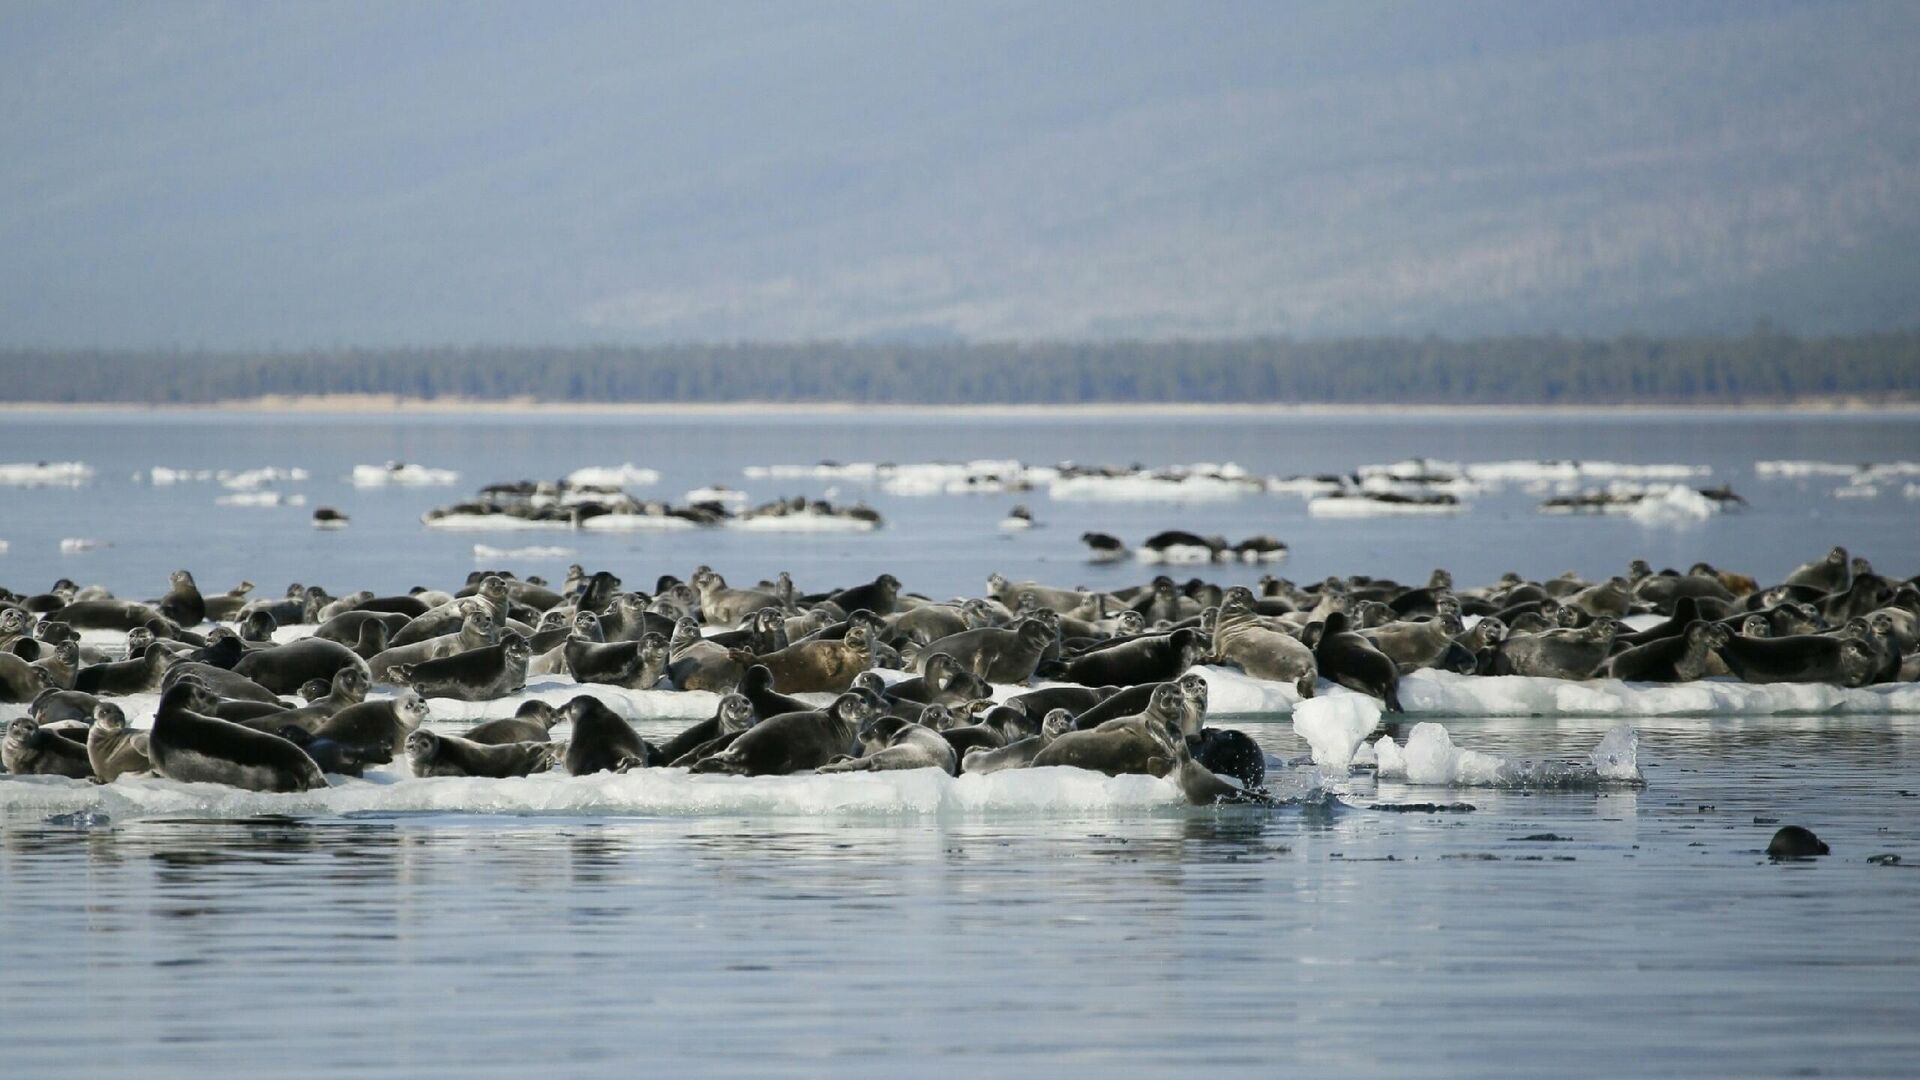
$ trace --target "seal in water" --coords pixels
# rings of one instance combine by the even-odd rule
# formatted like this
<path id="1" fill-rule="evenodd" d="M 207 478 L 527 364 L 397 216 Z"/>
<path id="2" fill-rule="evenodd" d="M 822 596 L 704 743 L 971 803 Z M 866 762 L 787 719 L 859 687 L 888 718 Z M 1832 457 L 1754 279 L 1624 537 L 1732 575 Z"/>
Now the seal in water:
<path id="1" fill-rule="evenodd" d="M 162 697 L 149 738 L 149 753 L 156 773 L 180 782 L 213 782 L 254 791 L 299 792 L 328 786 L 317 764 L 299 747 L 283 737 L 253 730 L 206 714 L 218 703 L 204 688 L 192 682 L 175 683 Z"/>
<path id="2" fill-rule="evenodd" d="M 485 744 L 422 729 L 411 732 L 406 738 L 406 754 L 415 777 L 473 777 L 496 778 L 522 777 L 533 773 L 549 771 L 554 765 L 559 747 L 552 743 L 543 741 Z"/>
<path id="3" fill-rule="evenodd" d="M 1776 860 L 1807 858 L 1831 854 L 1829 846 L 1808 829 L 1800 826 L 1785 826 L 1777 831 L 1771 840 L 1767 849 L 1768 856 Z"/>

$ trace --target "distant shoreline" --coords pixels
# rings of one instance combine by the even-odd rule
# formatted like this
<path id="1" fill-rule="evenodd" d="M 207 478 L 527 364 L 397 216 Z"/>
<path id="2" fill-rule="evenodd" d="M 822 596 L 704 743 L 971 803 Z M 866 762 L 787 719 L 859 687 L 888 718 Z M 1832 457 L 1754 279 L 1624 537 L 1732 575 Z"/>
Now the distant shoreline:
<path id="1" fill-rule="evenodd" d="M 1920 401 L 1873 401 L 1854 398 L 1816 398 L 1778 402 L 1693 404 L 1683 403 L 1471 404 L 1385 402 L 1377 404 L 1315 403 L 1184 403 L 934 404 L 834 402 L 569 402 L 510 399 L 406 398 L 393 395 L 277 396 L 203 403 L 51 402 L 0 402 L 0 413 L 72 413 L 95 412 L 138 414 L 232 413 L 391 414 L 711 415 L 844 415 L 861 414 L 981 416 L 1105 415 L 1122 416 L 1360 416 L 1396 413 L 1505 416 L 1545 412 L 1554 415 L 1648 413 L 1723 414 L 1812 413 L 1859 415 L 1920 414 Z"/>

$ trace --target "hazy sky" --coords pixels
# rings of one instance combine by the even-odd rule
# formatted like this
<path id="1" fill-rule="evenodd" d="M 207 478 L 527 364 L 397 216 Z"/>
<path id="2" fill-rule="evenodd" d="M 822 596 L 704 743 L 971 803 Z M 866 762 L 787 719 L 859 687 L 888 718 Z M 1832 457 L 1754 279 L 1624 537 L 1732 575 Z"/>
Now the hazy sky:
<path id="1" fill-rule="evenodd" d="M 1896 3 L 1073 4 L 76 3 L 0 4 L 0 344 L 215 346 L 856 338 L 1063 338 L 1191 335 L 1739 329 L 1762 316 L 1810 333 L 1920 323 L 1920 5 Z"/>

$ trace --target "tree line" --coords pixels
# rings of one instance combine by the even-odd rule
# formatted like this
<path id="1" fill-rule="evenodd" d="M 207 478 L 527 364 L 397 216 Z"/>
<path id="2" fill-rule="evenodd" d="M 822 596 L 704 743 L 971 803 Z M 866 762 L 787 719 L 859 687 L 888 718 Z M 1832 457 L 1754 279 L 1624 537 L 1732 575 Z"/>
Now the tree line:
<path id="1" fill-rule="evenodd" d="M 407 398 L 599 403 L 850 402 L 896 404 L 1264 403 L 1522 405 L 1763 403 L 1846 397 L 1882 401 L 1920 400 L 1920 329 L 1807 339 L 1766 330 L 1730 337 L 1581 339 L 1550 336 L 1479 339 L 1381 338 L 1311 341 L 1284 339 L 1011 344 L 834 343 L 565 347 L 474 346 L 320 349 L 283 353 L 0 349 L 0 402 L 201 404 L 279 396 L 374 394 Z"/>

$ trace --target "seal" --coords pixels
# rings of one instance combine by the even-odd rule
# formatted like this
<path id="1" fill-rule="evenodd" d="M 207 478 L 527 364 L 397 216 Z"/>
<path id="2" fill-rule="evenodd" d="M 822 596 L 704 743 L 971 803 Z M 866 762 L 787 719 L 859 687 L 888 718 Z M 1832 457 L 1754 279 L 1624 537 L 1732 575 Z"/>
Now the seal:
<path id="1" fill-rule="evenodd" d="M 965 669 L 951 655 L 944 652 L 936 652 L 922 657 L 922 674 L 884 687 L 881 696 L 888 700 L 922 705 L 935 704 L 958 706 L 969 701 L 992 697 L 992 685 L 985 679 Z"/>
<path id="2" fill-rule="evenodd" d="M 1177 732 L 1185 706 L 1179 685 L 1164 683 L 1154 687 L 1148 708 L 1141 714 L 1106 721 L 1094 728 L 1060 733 L 1032 759 L 1032 767 L 1066 765 L 1101 772 L 1107 775 L 1140 774 L 1164 776 L 1176 766 L 1177 756 L 1174 744 L 1180 740 Z"/>
<path id="3" fill-rule="evenodd" d="M 46 673 L 12 651 L 0 652 L 0 703 L 27 703 L 33 701 L 44 691 L 57 688 L 50 685 Z"/>
<path id="4" fill-rule="evenodd" d="M 735 589 L 728 587 L 723 577 L 708 569 L 704 574 L 696 571 L 691 583 L 698 593 L 701 612 L 709 624 L 717 627 L 728 628 L 737 626 L 743 618 L 765 607 L 783 607 L 780 598 L 771 591 L 756 589 Z"/>
<path id="5" fill-rule="evenodd" d="M 452 599 L 413 619 L 390 639 L 394 648 L 438 637 L 461 628 L 468 613 L 476 609 L 484 611 L 491 617 L 495 626 L 506 627 L 511 611 L 511 602 L 504 579 L 497 576 L 488 576 L 472 596 Z"/>
<path id="6" fill-rule="evenodd" d="M 59 621 L 77 630 L 114 630 L 123 632 L 145 625 L 160 614 L 153 606 L 142 603 L 103 599 L 76 601 L 58 609 L 56 614 Z"/>
<path id="7" fill-rule="evenodd" d="M 1012 628 L 982 627 L 935 640 L 924 647 L 912 669 L 923 670 L 924 658 L 936 653 L 946 653 L 964 669 L 992 683 L 1005 685 L 1024 684 L 1032 678 L 1046 650 L 1057 641 L 1057 635 L 1039 619 L 1025 619 Z"/>
<path id="8" fill-rule="evenodd" d="M 865 625 L 853 625 L 841 641 L 819 640 L 801 641 L 773 653 L 761 655 L 735 649 L 733 659 L 743 667 L 764 666 L 773 674 L 773 688 L 783 693 L 844 693 L 852 684 L 856 676 L 872 667 L 872 637 Z"/>
<path id="9" fill-rule="evenodd" d="M 637 641 L 598 643 L 576 633 L 565 646 L 566 666 L 578 682 L 604 684 L 642 690 L 652 689 L 665 672 L 669 655 L 668 642 L 658 634 L 649 633 Z"/>
<path id="10" fill-rule="evenodd" d="M 91 722 L 95 708 L 102 702 L 94 695 L 68 690 L 46 690 L 31 701 L 28 714 L 44 725 L 67 721 Z"/>
<path id="11" fill-rule="evenodd" d="M 558 746 L 546 741 L 533 741 L 498 744 L 484 744 L 419 728 L 407 736 L 405 748 L 411 769 L 416 777 L 468 777 L 501 778 L 520 777 L 551 770 L 556 762 Z"/>
<path id="12" fill-rule="evenodd" d="M 1228 593 L 1215 618 L 1211 648 L 1213 655 L 1238 666 L 1253 678 L 1291 683 L 1316 670 L 1313 651 L 1290 634 L 1273 628 L 1253 609 L 1250 591 L 1237 588 Z"/>
<path id="13" fill-rule="evenodd" d="M 1045 687 L 1008 698 L 1007 704 L 1021 707 L 1028 715 L 1044 717 L 1056 709 L 1065 709 L 1071 716 L 1086 712 L 1122 690 L 1118 686 L 1088 687 L 1060 685 Z M 1136 712 L 1146 704 L 1144 698 L 1139 707 L 1127 711 Z"/>
<path id="14" fill-rule="evenodd" d="M 1398 669 L 1394 662 L 1357 631 L 1348 630 L 1346 613 L 1335 611 L 1328 614 L 1318 628 L 1318 637 L 1313 643 L 1316 666 L 1320 676 L 1362 693 L 1381 698 L 1388 712 L 1404 712 L 1398 697 Z"/>
<path id="15" fill-rule="evenodd" d="M 572 734 L 565 751 L 564 759 L 567 772 L 576 777 L 606 771 L 622 772 L 647 766 L 651 756 L 650 748 L 629 723 L 591 695 L 578 695 L 569 701 L 563 710 L 572 723 Z"/>
<path id="16" fill-rule="evenodd" d="M 1870 684 L 1882 666 L 1882 659 L 1871 644 L 1858 638 L 1823 635 L 1797 635 L 1769 638 L 1751 638 L 1733 634 L 1720 646 L 1719 654 L 1734 675 L 1749 683 L 1826 683 L 1852 688 Z"/>
<path id="17" fill-rule="evenodd" d="M 1731 635 L 1727 627 L 1702 620 L 1696 620 L 1688 625 L 1681 636 L 1660 638 L 1624 650 L 1607 661 L 1603 669 L 1604 676 L 1627 681 L 1672 683 L 1697 681 L 1707 674 L 1717 650 L 1726 644 Z"/>
<path id="18" fill-rule="evenodd" d="M 283 704 L 278 695 L 250 679 L 229 670 L 212 665 L 185 660 L 169 667 L 162 679 L 161 688 L 163 693 L 181 680 L 191 678 L 220 699 L 251 701 L 279 706 Z"/>
<path id="19" fill-rule="evenodd" d="M 1801 859 L 1830 854 L 1830 848 L 1811 831 L 1801 826 L 1785 826 L 1777 831 L 1771 840 L 1766 852 L 1769 857 L 1776 860 Z"/>
<path id="20" fill-rule="evenodd" d="M 248 602 L 247 596 L 255 587 L 254 582 L 243 580 L 235 588 L 224 594 L 203 598 L 204 611 L 202 618 L 215 621 L 228 621 L 234 618 L 242 607 Z"/>
<path id="21" fill-rule="evenodd" d="M 120 776 L 150 772 L 153 768 L 148 747 L 149 733 L 132 731 L 121 708 L 109 703 L 101 703 L 94 711 L 85 746 L 93 776 L 101 783 L 111 783 Z"/>
<path id="22" fill-rule="evenodd" d="M 857 735 L 858 756 L 838 758 L 816 769 L 820 774 L 865 771 L 886 771 L 937 768 L 950 775 L 957 775 L 957 756 L 952 745 L 942 734 L 920 723 L 893 716 L 881 716 L 864 726 Z"/>
<path id="23" fill-rule="evenodd" d="M 73 688 L 79 691 L 104 696 L 119 696 L 154 692 L 160 688 L 161 681 L 174 659 L 173 654 L 164 646 L 156 642 L 148 646 L 141 658 L 83 667 L 76 673 Z"/>
<path id="24" fill-rule="evenodd" d="M 657 748 L 656 763 L 670 765 L 703 745 L 730 734 L 736 734 L 752 726 L 756 720 L 752 703 L 743 695 L 735 693 L 722 697 L 714 716 L 691 725 Z"/>
<path id="25" fill-rule="evenodd" d="M 676 623 L 674 636 L 669 645 L 670 659 L 665 671 L 674 688 L 680 690 L 705 690 L 724 694 L 736 689 L 745 670 L 734 658 L 728 647 L 705 640 L 698 625 L 692 618 L 682 618 Z M 763 621 L 761 617 L 770 609 L 763 609 L 755 618 L 756 630 Z M 771 622 L 780 623 L 777 616 Z M 783 627 L 779 638 L 784 639 Z"/>
<path id="26" fill-rule="evenodd" d="M 423 696 L 468 701 L 488 701 L 507 696 L 525 687 L 530 650 L 527 640 L 516 632 L 508 632 L 498 644 L 413 665 L 397 665 L 389 669 L 389 679 L 410 686 Z"/>
<path id="27" fill-rule="evenodd" d="M 878 706 L 865 694 L 843 693 L 826 709 L 787 713 L 770 717 L 739 734 L 727 748 L 692 765 L 692 772 L 756 776 L 785 774 L 817 770 L 854 747 L 858 732 L 879 715 Z"/>
<path id="28" fill-rule="evenodd" d="M 306 682 L 313 679 L 330 680 L 342 668 L 353 668 L 370 675 L 367 663 L 346 646 L 332 641 L 310 637 L 248 653 L 233 666 L 234 673 L 250 679 L 275 694 L 294 694 Z"/>
<path id="29" fill-rule="evenodd" d="M 430 708 L 421 695 L 410 690 L 393 698 L 365 701 L 339 710 L 313 730 L 315 737 L 371 752 L 370 761 L 383 762 L 404 751 L 406 736 L 418 728 L 430 716 Z"/>
<path id="30" fill-rule="evenodd" d="M 44 729 L 37 721 L 27 717 L 17 717 L 8 726 L 4 740 L 0 745 L 0 761 L 9 773 L 17 775 L 49 775 L 83 779 L 91 777 L 93 773 L 85 744 Z"/>
<path id="31" fill-rule="evenodd" d="M 738 692 L 749 699 L 758 718 L 763 719 L 786 713 L 808 711 L 815 707 L 810 703 L 775 691 L 772 672 L 762 664 L 747 669 Z"/>
<path id="32" fill-rule="evenodd" d="M 961 772 L 985 774 L 1011 769 L 1029 767 L 1042 750 L 1046 749 L 1057 737 L 1073 729 L 1073 716 L 1066 708 L 1055 708 L 1044 714 L 1039 734 L 1013 741 L 1001 748 L 974 747 L 965 754 L 961 764 Z"/>
<path id="33" fill-rule="evenodd" d="M 550 729 L 564 718 L 564 714 L 542 701 L 531 700 L 521 704 L 513 717 L 485 721 L 462 733 L 461 737 L 469 741 L 486 745 L 496 745 L 519 742 L 550 742 Z"/>
<path id="34" fill-rule="evenodd" d="M 1213 773 L 1238 779 L 1244 789 L 1262 788 L 1266 773 L 1266 755 L 1251 736 L 1238 729 L 1204 728 L 1197 740 L 1189 740 L 1192 759 Z"/>
<path id="35" fill-rule="evenodd" d="M 417 664 L 496 644 L 499 637 L 496 622 L 491 614 L 476 604 L 463 615 L 456 631 L 404 645 L 391 645 L 367 662 L 371 677 L 377 682 L 388 682 L 392 666 L 399 664 Z"/>
<path id="36" fill-rule="evenodd" d="M 191 573 L 183 568 L 172 572 L 169 577 L 170 587 L 168 594 L 157 604 L 160 616 L 186 628 L 196 626 L 207 620 L 207 605 Z"/>
<path id="37" fill-rule="evenodd" d="M 1846 548 L 1836 545 L 1822 558 L 1810 561 L 1798 567 L 1786 576 L 1782 584 L 1789 587 L 1806 587 L 1828 594 L 1844 591 L 1850 586 L 1852 565 Z"/>
<path id="38" fill-rule="evenodd" d="M 316 680 L 302 687 L 301 697 L 308 702 L 302 707 L 262 715 L 261 720 L 271 720 L 263 724 L 248 722 L 249 726 L 279 734 L 284 726 L 297 726 L 310 734 L 316 732 L 325 721 L 343 709 L 364 702 L 371 685 L 365 670 L 353 667 L 343 667 L 327 682 Z"/>
<path id="39" fill-rule="evenodd" d="M 1207 655 L 1209 644 L 1206 634 L 1197 628 L 1189 627 L 1166 634 L 1144 636 L 1086 653 L 1064 662 L 1057 673 L 1062 680 L 1088 686 L 1118 685 L 1131 686 L 1170 681 L 1178 678 Z"/>
<path id="40" fill-rule="evenodd" d="M 1577 681 L 1590 679 L 1609 657 L 1618 625 L 1612 619 L 1602 618 L 1578 629 L 1557 629 L 1528 634 L 1511 634 L 1495 648 L 1491 674 L 1543 677 Z"/>
<path id="41" fill-rule="evenodd" d="M 299 792 L 328 786 L 317 764 L 299 746 L 279 736 L 252 730 L 203 713 L 215 703 L 205 689 L 191 682 L 177 683 L 163 694 L 149 737 L 149 753 L 156 773 L 179 782 L 213 782 L 254 791 Z"/>
<path id="42" fill-rule="evenodd" d="M 1402 675 L 1423 668 L 1442 666 L 1457 638 L 1465 634 L 1465 628 L 1456 610 L 1421 621 L 1393 621 L 1359 632 L 1393 661 Z"/>

